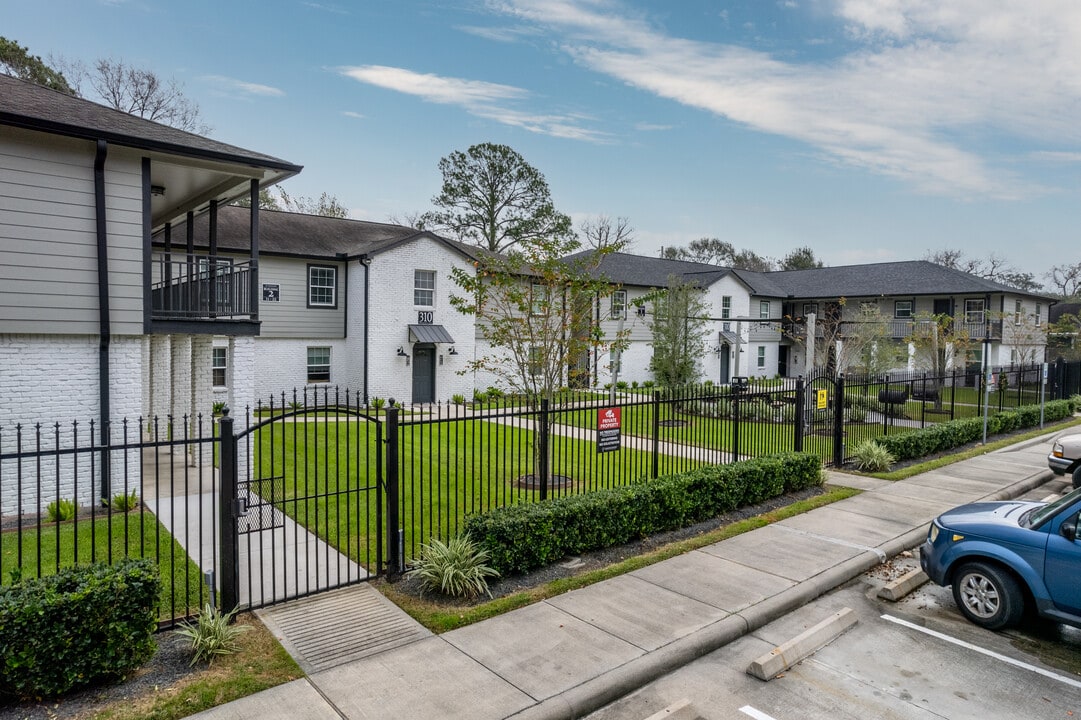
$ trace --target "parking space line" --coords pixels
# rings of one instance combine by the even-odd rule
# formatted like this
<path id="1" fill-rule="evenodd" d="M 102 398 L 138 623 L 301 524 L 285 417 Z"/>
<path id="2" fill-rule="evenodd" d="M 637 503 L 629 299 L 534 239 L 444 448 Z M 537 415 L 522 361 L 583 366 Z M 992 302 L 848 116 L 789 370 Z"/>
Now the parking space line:
<path id="1" fill-rule="evenodd" d="M 750 706 L 745 706 L 740 708 L 740 712 L 741 712 L 757 720 L 775 720 L 774 718 Z"/>
<path id="2" fill-rule="evenodd" d="M 1076 688 L 1081 689 L 1081 681 L 1076 680 L 1009 657 L 950 636 L 883 613 L 880 618 L 888 621 L 982 654 L 999 660 L 1019 668 L 1025 669 Z"/>

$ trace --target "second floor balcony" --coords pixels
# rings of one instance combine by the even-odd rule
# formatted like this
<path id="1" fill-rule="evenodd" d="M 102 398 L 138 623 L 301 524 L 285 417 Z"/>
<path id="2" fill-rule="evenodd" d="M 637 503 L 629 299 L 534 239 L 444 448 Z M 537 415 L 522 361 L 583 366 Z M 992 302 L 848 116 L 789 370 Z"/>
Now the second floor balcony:
<path id="1" fill-rule="evenodd" d="M 257 305 L 252 302 L 254 282 L 256 278 L 255 265 L 251 261 L 207 255 L 168 252 L 151 254 L 152 274 L 150 285 L 150 321 L 155 325 L 162 323 L 186 323 L 189 330 L 198 331 L 198 324 L 230 322 L 253 323 L 257 320 Z"/>

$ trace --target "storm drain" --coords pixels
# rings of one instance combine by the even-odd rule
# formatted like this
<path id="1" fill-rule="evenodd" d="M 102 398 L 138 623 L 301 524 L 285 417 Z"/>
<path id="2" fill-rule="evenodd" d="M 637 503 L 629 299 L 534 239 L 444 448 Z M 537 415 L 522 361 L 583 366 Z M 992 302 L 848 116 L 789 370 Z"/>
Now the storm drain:
<path id="1" fill-rule="evenodd" d="M 369 585 L 365 583 L 256 611 L 258 616 L 305 672 L 310 674 L 383 652 L 428 637 L 431 633 Z"/>

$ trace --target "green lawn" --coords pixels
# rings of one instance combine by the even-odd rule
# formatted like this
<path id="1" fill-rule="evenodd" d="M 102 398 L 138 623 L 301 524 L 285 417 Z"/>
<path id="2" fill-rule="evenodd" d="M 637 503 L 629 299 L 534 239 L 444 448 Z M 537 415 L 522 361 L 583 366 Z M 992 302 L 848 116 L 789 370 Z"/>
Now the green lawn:
<path id="1" fill-rule="evenodd" d="M 199 569 L 188 557 L 184 550 L 150 512 L 137 510 L 94 519 L 80 518 L 78 522 L 46 523 L 42 526 L 24 527 L 21 537 L 14 529 L 0 533 L 0 563 L 3 573 L 0 583 L 10 584 L 15 567 L 21 567 L 21 577 L 25 578 L 53 574 L 60 567 L 88 564 L 93 561 L 111 562 L 127 556 L 151 558 L 157 562 L 163 581 L 160 616 L 162 620 L 186 616 L 198 610 L 208 600 L 208 592 Z"/>
<path id="2" fill-rule="evenodd" d="M 376 541 L 386 532 L 376 518 L 376 463 L 383 448 L 377 448 L 374 423 L 336 420 L 316 423 L 275 423 L 260 430 L 252 441 L 260 480 L 254 489 L 265 500 L 269 500 L 289 516 L 362 565 L 374 566 Z M 454 534 L 466 516 L 499 506 L 537 500 L 540 490 L 521 486 L 522 478 L 533 473 L 533 432 L 477 417 L 472 420 L 404 426 L 401 431 L 400 461 L 402 524 L 413 546 L 434 535 Z M 574 491 L 592 490 L 624 483 L 626 477 L 643 478 L 652 475 L 651 454 L 625 447 L 618 451 L 599 454 L 593 442 L 552 435 L 550 474 L 570 476 Z M 706 459 L 661 457 L 658 463 L 658 474 L 668 474 L 706 463 Z M 570 490 L 551 487 L 550 498 Z"/>

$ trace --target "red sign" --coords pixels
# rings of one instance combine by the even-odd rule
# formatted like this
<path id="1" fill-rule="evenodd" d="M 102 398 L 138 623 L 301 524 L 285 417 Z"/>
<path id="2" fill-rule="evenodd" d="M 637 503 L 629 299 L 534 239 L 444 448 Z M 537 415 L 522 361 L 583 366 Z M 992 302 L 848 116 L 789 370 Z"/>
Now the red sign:
<path id="1" fill-rule="evenodd" d="M 603 408 L 598 411 L 598 430 L 620 429 L 621 425 L 621 407 L 615 407 L 613 408 Z"/>
<path id="2" fill-rule="evenodd" d="M 605 452 L 616 451 L 620 449 L 621 408 L 617 407 L 599 409 L 597 427 L 597 444 L 598 452 Z"/>

